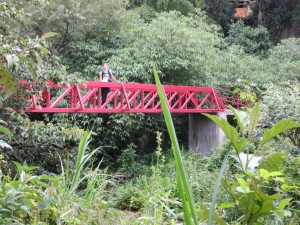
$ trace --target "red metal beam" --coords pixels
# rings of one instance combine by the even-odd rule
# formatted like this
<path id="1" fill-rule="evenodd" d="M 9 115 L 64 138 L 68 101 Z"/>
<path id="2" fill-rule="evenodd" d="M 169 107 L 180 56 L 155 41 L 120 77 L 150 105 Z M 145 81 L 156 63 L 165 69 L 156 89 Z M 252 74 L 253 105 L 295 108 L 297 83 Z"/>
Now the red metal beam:
<path id="1" fill-rule="evenodd" d="M 32 96 L 31 101 L 31 105 L 27 110 L 28 112 L 53 113 L 161 113 L 162 111 L 157 89 L 156 85 L 150 84 L 122 83 L 106 83 L 95 81 L 89 81 L 84 85 L 57 85 L 52 82 L 48 82 L 47 90 L 41 90 L 39 95 Z M 246 102 L 240 101 L 239 96 L 229 91 L 221 89 L 215 89 L 210 87 L 177 86 L 169 85 L 164 85 L 163 87 L 171 113 L 212 113 L 221 112 L 226 109 L 225 104 L 229 104 L 238 108 L 241 106 L 247 106 Z M 101 87 L 110 87 L 110 92 L 108 95 L 105 103 L 101 105 Z M 59 92 L 63 94 L 54 94 Z M 27 85 L 22 83 L 22 86 Z"/>

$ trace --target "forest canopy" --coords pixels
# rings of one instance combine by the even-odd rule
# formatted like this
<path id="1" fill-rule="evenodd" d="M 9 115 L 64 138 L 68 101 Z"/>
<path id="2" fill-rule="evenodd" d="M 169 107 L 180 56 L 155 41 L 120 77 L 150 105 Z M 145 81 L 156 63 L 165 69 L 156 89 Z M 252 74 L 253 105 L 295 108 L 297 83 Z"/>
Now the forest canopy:
<path id="1" fill-rule="evenodd" d="M 276 164 L 278 170 L 260 176 L 262 184 L 278 188 L 288 197 L 280 206 L 282 210 L 277 212 L 279 220 L 283 221 L 290 215 L 284 209 L 294 197 L 299 200 L 299 181 L 293 178 L 298 177 L 300 132 L 295 124 L 299 123 L 300 41 L 300 0 L 262 0 L 248 1 L 247 16 L 240 18 L 235 16 L 236 7 L 241 7 L 239 1 L 227 0 L 14 0 L 0 1 L 0 183 L 15 176 L 31 175 L 33 171 L 42 177 L 33 176 L 35 192 L 31 195 L 24 191 L 24 205 L 17 204 L 7 206 L 15 209 L 16 214 L 7 214 L 6 225 L 10 222 L 10 216 L 21 215 L 18 221 L 33 223 L 36 218 L 45 218 L 49 221 L 72 223 L 80 207 L 69 215 L 71 204 L 64 204 L 65 199 L 81 202 L 87 210 L 107 209 L 113 206 L 121 210 L 136 210 L 136 217 L 144 209 L 140 221 L 151 218 L 160 224 L 167 218 L 182 222 L 181 205 L 174 167 L 170 154 L 171 145 L 163 116 L 159 114 L 46 114 L 24 113 L 23 108 L 28 102 L 28 97 L 50 87 L 44 81 L 51 80 L 58 84 L 83 84 L 87 81 L 98 81 L 103 64 L 107 64 L 119 82 L 150 84 L 156 83 L 153 76 L 153 65 L 157 67 L 158 76 L 162 84 L 223 88 L 232 91 L 255 106 L 253 111 L 237 112 L 242 121 L 231 121 L 234 125 L 245 123 L 250 126 L 250 135 L 237 136 L 237 140 L 248 140 L 244 150 L 251 154 L 259 146 L 260 138 L 270 135 L 273 125 L 286 119 L 291 123 L 294 129 L 286 131 L 278 126 L 283 132 L 264 148 L 259 149 L 259 154 L 275 153 L 275 158 L 280 162 L 287 158 L 286 164 Z M 232 150 L 232 145 L 227 143 L 220 150 L 201 160 L 192 152 L 187 152 L 184 156 L 193 178 L 192 187 L 200 210 L 207 210 L 207 205 L 199 205 L 210 198 L 215 177 L 226 154 Z M 188 114 L 173 114 L 173 118 L 179 142 L 184 150 L 188 149 Z M 83 179 L 89 178 L 85 183 L 78 183 L 81 166 L 76 163 L 76 157 L 81 149 L 81 156 L 91 159 L 92 163 L 82 160 L 89 169 Z M 241 213 L 233 210 L 234 203 L 215 206 L 218 213 L 229 210 L 229 219 L 242 221 Z M 42 190 L 48 193 L 60 193 L 63 197 L 44 203 L 46 198 L 38 188 L 47 186 L 43 178 L 53 185 L 62 188 Z M 234 185 L 243 186 L 243 194 L 248 193 L 247 179 L 243 180 L 230 158 L 228 169 L 239 180 Z M 36 88 L 29 90 L 18 85 L 25 80 L 34 83 Z M 91 224 L 95 224 L 108 216 L 104 213 L 98 218 L 93 218 Z M 101 186 L 101 197 L 93 188 L 96 184 Z M 108 196 L 104 195 L 107 189 L 119 191 Z M 2 199 L 7 193 L 0 191 L 0 204 L 6 204 Z M 85 213 L 77 224 L 86 220 L 90 213 Z M 62 174 L 67 177 L 50 178 L 51 174 Z M 73 171 L 77 171 L 72 180 L 66 180 Z M 150 182 L 159 191 L 153 192 L 149 187 Z M 81 192 L 82 187 L 88 187 L 94 191 Z M 42 202 L 38 207 L 30 199 Z M 241 127 L 231 132 L 235 134 L 242 131 Z M 30 217 L 38 210 L 40 217 Z M 293 202 L 290 208 L 300 211 Z M 261 114 L 257 103 L 257 99 L 261 101 Z M 14 182 L 4 187 L 23 184 Z M 60 91 L 54 91 L 51 95 L 61 95 Z M 233 188 L 234 195 L 242 188 Z M 225 189 L 233 186 L 223 182 Z M 207 182 L 202 184 L 203 176 L 207 177 Z M 271 224 L 272 216 L 264 222 Z M 252 124 L 247 124 L 246 119 L 252 119 Z M 286 168 L 285 172 L 279 170 L 282 165 Z M 158 215 L 156 219 L 146 213 Z M 113 197 L 113 203 L 105 201 Z M 62 204 L 61 209 L 53 204 Z M 61 216 L 56 216 L 57 208 Z M 257 130 L 251 130 L 256 124 Z M 192 173 L 195 167 L 198 173 Z M 109 176 L 117 180 L 111 181 Z"/>

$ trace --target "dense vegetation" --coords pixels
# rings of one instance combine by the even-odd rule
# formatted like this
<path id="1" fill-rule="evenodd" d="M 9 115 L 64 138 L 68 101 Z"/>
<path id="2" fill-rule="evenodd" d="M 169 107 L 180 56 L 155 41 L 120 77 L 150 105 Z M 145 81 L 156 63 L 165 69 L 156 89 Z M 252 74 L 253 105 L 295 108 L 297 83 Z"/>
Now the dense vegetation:
<path id="1" fill-rule="evenodd" d="M 188 119 L 186 115 L 172 115 L 190 184 L 199 220 L 206 221 L 216 179 L 220 169 L 224 171 L 224 178 L 216 200 L 214 220 L 218 224 L 300 224 L 299 192 L 300 158 L 300 32 L 299 28 L 300 2 L 295 0 L 256 0 L 251 4 L 252 13 L 246 18 L 240 20 L 233 17 L 236 1 L 211 0 L 50 0 L 8 0 L 0 2 L 0 184 L 0 224 L 176 224 L 184 222 L 183 207 L 171 146 L 163 115 L 131 114 L 88 115 L 76 114 L 62 114 L 44 115 L 24 114 L 21 109 L 26 103 L 18 97 L 21 91 L 23 96 L 33 94 L 17 86 L 20 80 L 33 80 L 43 89 L 44 81 L 50 79 L 59 83 L 81 83 L 85 80 L 97 80 L 102 63 L 108 63 L 119 81 L 126 82 L 154 83 L 153 68 L 155 64 L 161 83 L 169 84 L 222 87 L 239 92 L 241 97 L 254 102 L 259 97 L 264 98 L 260 105 L 244 112 L 236 112 L 237 129 L 214 118 L 220 126 L 229 130 L 228 140 L 222 148 L 203 158 L 188 150 L 187 138 L 188 128 Z M 238 156 L 242 152 L 264 157 L 257 171 L 248 171 L 240 162 Z M 254 211 L 261 206 L 259 214 Z"/>

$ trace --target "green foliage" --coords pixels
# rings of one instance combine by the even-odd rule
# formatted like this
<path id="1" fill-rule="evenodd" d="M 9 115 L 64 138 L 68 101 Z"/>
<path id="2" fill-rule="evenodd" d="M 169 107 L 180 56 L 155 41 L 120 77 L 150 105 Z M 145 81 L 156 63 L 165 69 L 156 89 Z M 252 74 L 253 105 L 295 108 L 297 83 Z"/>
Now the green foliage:
<path id="1" fill-rule="evenodd" d="M 62 48 L 72 41 L 85 40 L 92 38 L 98 40 L 103 40 L 112 35 L 117 35 L 120 30 L 126 23 L 134 20 L 134 15 L 125 9 L 126 3 L 121 0 L 106 1 L 102 0 L 100 1 L 92 0 L 87 2 L 82 0 L 79 1 L 71 0 L 64 1 L 60 0 L 53 0 L 46 4 L 29 5 L 29 9 L 33 11 L 33 15 L 31 23 L 36 32 L 41 32 L 43 33 L 51 31 L 57 32 L 61 35 L 58 43 L 58 47 Z M 133 18 L 129 17 L 133 16 Z"/>
<path id="2" fill-rule="evenodd" d="M 153 8 L 157 12 L 167 12 L 173 10 L 179 11 L 181 14 L 186 15 L 187 15 L 192 12 L 195 6 L 196 5 L 193 5 L 191 1 L 177 0 L 145 0 L 145 3 L 149 6 Z"/>
<path id="3" fill-rule="evenodd" d="M 277 46 L 276 46 L 270 50 L 270 55 L 267 61 L 266 65 L 269 71 L 275 78 L 275 84 L 280 84 L 281 82 L 294 81 L 299 82 L 300 78 L 300 72 L 299 70 L 300 66 L 299 57 L 299 53 L 300 39 L 292 38 L 282 40 Z"/>
<path id="4" fill-rule="evenodd" d="M 10 177 L 2 174 L 2 170 L 0 168 L 0 183 L 1 187 L 0 192 L 0 217 L 1 223 L 10 224 L 98 224 L 102 222 L 104 217 L 106 204 L 103 199 L 105 187 L 109 184 L 113 184 L 107 178 L 106 172 L 99 169 L 99 165 L 94 168 L 90 159 L 96 150 L 86 154 L 87 146 L 90 133 L 86 132 L 79 145 L 76 165 L 66 164 L 67 170 L 62 169 L 62 175 L 41 176 L 37 176 L 33 174 L 36 167 L 24 165 L 14 162 L 18 172 L 13 179 Z M 0 162 L 2 168 L 2 159 Z"/>
<path id="5" fill-rule="evenodd" d="M 154 74 L 157 87 L 165 119 L 169 133 L 170 138 L 172 143 L 172 148 L 174 156 L 176 168 L 178 175 L 177 180 L 182 201 L 184 213 L 185 222 L 188 224 L 198 224 L 198 220 L 194 204 L 194 200 L 192 194 L 190 185 L 187 176 L 183 163 L 174 127 L 173 123 L 163 90 L 155 68 L 154 66 Z M 194 218 L 192 223 L 192 221 L 190 217 Z"/>
<path id="6" fill-rule="evenodd" d="M 299 112 L 300 108 L 299 104 L 300 100 L 300 90 L 298 84 L 285 83 L 280 86 L 274 85 L 269 85 L 263 96 L 264 100 L 262 103 L 263 113 L 262 121 L 261 119 L 260 124 L 261 127 L 266 127 L 270 128 L 277 122 L 284 119 L 289 118 L 295 118 L 298 123 L 300 122 L 299 117 Z M 283 136 L 291 140 L 294 146 L 299 148 L 300 144 L 300 128 L 295 128 L 284 132 Z"/>
<path id="7" fill-rule="evenodd" d="M 211 85 L 225 87 L 234 91 L 234 90 L 240 93 L 243 98 L 254 102 L 256 98 L 261 96 L 262 91 L 270 84 L 276 84 L 278 85 L 289 80 L 292 81 L 297 81 L 299 73 L 299 60 L 297 60 L 298 48 L 296 42 L 287 40 L 290 46 L 279 45 L 270 50 L 268 58 L 262 59 L 258 57 L 247 54 L 238 46 L 231 46 L 225 50 L 220 52 L 216 57 L 210 60 L 211 67 L 206 71 L 213 74 L 210 81 Z M 275 49 L 278 49 L 277 53 L 279 56 L 275 56 Z M 285 48 L 290 49 L 285 52 Z M 289 58 L 291 55 L 296 57 Z"/>
<path id="8" fill-rule="evenodd" d="M 122 152 L 120 156 L 118 157 L 117 161 L 118 167 L 118 171 L 121 173 L 129 175 L 133 175 L 137 176 L 138 174 L 142 174 L 144 170 L 142 164 L 140 163 L 142 160 L 138 158 L 138 156 L 135 149 L 133 149 L 137 147 L 132 144 L 130 144 L 127 149 L 122 150 Z"/>
<path id="9" fill-rule="evenodd" d="M 218 28 L 213 25 L 207 25 L 205 22 L 205 17 L 202 12 L 198 11 L 191 17 L 186 17 L 177 12 L 162 13 L 148 24 L 140 22 L 135 24 L 121 34 L 125 41 L 118 54 L 109 60 L 113 68 L 116 68 L 117 72 L 120 76 L 122 81 L 130 81 L 148 83 L 152 83 L 153 79 L 151 75 L 152 67 L 152 61 L 160 68 L 158 72 L 162 80 L 171 83 L 177 83 L 186 84 L 192 82 L 199 83 L 200 78 L 205 83 L 207 72 L 206 70 L 209 66 L 209 60 L 215 57 L 218 51 L 215 47 L 220 45 L 221 41 L 218 32 Z"/>
<path id="10" fill-rule="evenodd" d="M 12 135 L 12 134 L 9 129 L 6 129 L 8 128 L 1 126 L 3 125 L 0 125 L 0 132 L 6 135 L 9 140 L 11 139 Z M 4 140 L 0 139 L 0 148 L 11 148 L 11 146 L 7 144 Z M 2 120 L 0 120 L 0 124 L 5 124 L 6 123 Z"/>
<path id="11" fill-rule="evenodd" d="M 3 175 L 0 169 L 0 183 L 1 187 L 0 192 L 0 204 L 1 208 L 0 219 L 2 223 L 11 224 L 30 224 L 35 223 L 42 220 L 47 223 L 51 225 L 55 221 L 57 216 L 56 211 L 53 200 L 48 192 L 41 191 L 48 187 L 47 181 L 49 181 L 49 177 L 44 175 L 42 176 L 34 176 L 32 173 L 36 167 L 32 167 L 25 165 L 27 164 L 22 165 L 18 163 L 15 163 L 18 172 L 13 180 L 8 176 Z"/>
<path id="12" fill-rule="evenodd" d="M 69 184 L 67 180 L 65 185 L 68 187 L 68 194 L 73 194 L 78 188 L 87 178 L 87 176 L 83 176 L 84 167 L 91 163 L 90 162 L 91 157 L 99 150 L 97 148 L 89 153 L 86 153 L 88 144 L 89 143 L 89 139 L 91 135 L 91 132 L 86 131 L 81 139 L 78 147 L 77 158 L 75 163 L 75 167 L 72 171 L 71 175 L 67 175 L 68 178 L 69 176 L 70 182 Z M 90 180 L 95 181 L 95 177 Z M 88 193 L 91 190 L 87 190 Z M 93 188 L 94 185 L 90 186 Z M 69 172 L 71 171 L 66 171 Z"/>
<path id="13" fill-rule="evenodd" d="M 10 121 L 8 127 L 13 135 L 9 143 L 13 149 L 7 150 L 1 148 L 1 154 L 3 154 L 5 160 L 9 162 L 7 166 L 2 169 L 6 172 L 14 173 L 13 166 L 11 165 L 12 161 L 22 162 L 25 161 L 29 164 L 34 164 L 39 166 L 38 172 L 59 172 L 60 164 L 58 156 L 58 151 L 62 151 L 60 153 L 64 159 L 70 156 L 71 157 L 75 154 L 74 149 L 75 145 L 82 136 L 83 134 L 83 130 L 75 127 L 71 128 L 63 127 L 59 127 L 50 123 L 45 124 L 44 122 L 32 122 L 27 118 L 15 113 L 0 114 L 6 121 Z"/>
<path id="14" fill-rule="evenodd" d="M 217 199 L 217 195 L 219 192 L 219 190 L 224 172 L 226 167 L 227 161 L 229 157 L 229 151 L 224 158 L 215 184 L 214 191 L 212 197 L 210 209 L 208 219 L 207 217 L 208 223 L 208 225 L 212 225 L 213 223 L 213 221 L 215 221 L 221 224 L 226 224 L 225 221 L 223 221 L 215 215 L 214 214 L 215 208 L 215 204 Z M 205 218 L 200 218 L 203 219 Z"/>
<path id="15" fill-rule="evenodd" d="M 4 106 L 16 108 L 15 99 L 20 99 L 20 88 L 18 88 L 18 93 L 16 93 L 19 81 L 27 80 L 31 81 L 34 80 L 36 85 L 40 83 L 43 88 L 44 81 L 49 79 L 58 80 L 59 75 L 62 78 L 64 74 L 64 67 L 58 64 L 58 59 L 54 56 L 51 57 L 50 51 L 48 50 L 46 40 L 57 35 L 56 33 L 51 32 L 33 37 L 29 34 L 24 35 L 24 25 L 28 23 L 28 12 L 25 12 L 23 8 L 27 1 L 8 1 L 0 3 L 0 26 L 3 32 L 0 33 L 0 56 L 1 60 L 0 65 L 0 81 L 1 91 L 3 94 L 0 99 L 0 104 Z M 14 94 L 14 98 L 7 99 Z"/>
<path id="16" fill-rule="evenodd" d="M 66 128 L 78 127 L 86 129 L 93 129 L 94 134 L 93 139 L 90 144 L 93 148 L 100 146 L 100 150 L 96 157 L 100 158 L 104 155 L 103 164 L 120 172 L 127 168 L 135 174 L 139 174 L 139 170 L 143 170 L 142 163 L 149 164 L 149 159 L 148 155 L 153 153 L 156 148 L 156 133 L 157 131 L 161 132 L 163 137 L 168 134 L 161 114 L 86 114 L 56 114 L 47 118 L 46 122 L 51 123 Z M 187 115 L 177 114 L 179 115 L 174 115 L 175 120 L 174 121 L 176 127 L 183 127 L 178 132 L 178 137 L 183 147 L 187 146 L 187 140 L 188 119 Z M 163 138 L 162 144 L 162 148 L 165 149 L 169 148 L 170 144 L 170 139 Z M 125 163 L 127 160 L 134 163 L 132 165 Z M 122 161 L 124 156 L 124 163 L 120 163 Z"/>
<path id="17" fill-rule="evenodd" d="M 117 185 L 116 189 L 112 189 L 110 200 L 115 207 L 125 210 L 138 210 L 138 214 L 132 220 L 127 222 L 127 224 L 135 224 L 139 222 L 143 224 L 172 224 L 172 220 L 180 224 L 182 218 L 182 206 L 180 199 L 179 188 L 177 184 L 177 172 L 174 166 L 175 163 L 173 155 L 169 152 L 162 151 L 160 148 L 160 136 L 158 133 L 157 138 L 158 145 L 150 166 L 150 174 L 148 170 L 143 170 L 143 173 L 139 173 L 139 176 L 134 176 L 132 180 L 123 180 L 119 178 L 120 185 Z M 198 206 L 203 202 L 210 202 L 213 190 L 211 189 L 215 182 L 217 173 L 222 163 L 223 153 L 226 154 L 227 149 L 222 152 L 215 152 L 210 156 L 202 158 L 196 153 L 192 151 L 182 152 L 185 167 L 189 177 L 192 192 L 195 199 L 195 205 Z M 218 196 L 216 205 L 220 205 L 224 200 L 228 198 L 222 191 Z M 203 215 L 200 211 L 200 216 L 205 216 L 205 212 Z M 121 175 L 115 175 L 117 179 Z M 199 209 L 197 206 L 197 213 Z"/>
<path id="18" fill-rule="evenodd" d="M 170 163 L 166 161 L 165 157 L 162 153 L 161 144 L 161 135 L 158 131 L 157 136 L 157 149 L 153 158 L 151 169 L 151 175 L 146 177 L 146 174 L 142 174 L 138 177 L 136 177 L 132 180 L 125 183 L 124 185 L 118 186 L 116 191 L 112 199 L 114 205 L 120 209 L 135 210 L 143 210 L 143 214 L 135 220 L 143 223 L 164 224 L 168 224 L 169 221 L 178 221 L 180 218 L 178 210 L 180 203 L 177 198 L 176 194 L 178 188 L 176 184 L 176 172 L 173 165 L 173 159 Z M 167 166 L 170 170 L 166 169 Z"/>
<path id="19" fill-rule="evenodd" d="M 105 0 L 97 1 L 99 0 L 84 1 L 70 0 L 66 1 L 60 0 L 55 0 L 41 6 L 30 5 L 27 9 L 32 11 L 33 16 L 29 27 L 30 31 L 38 34 L 50 31 L 54 31 L 60 34 L 52 43 L 51 47 L 62 56 L 63 63 L 69 65 L 70 72 L 82 72 L 84 79 L 99 79 L 100 66 L 113 54 L 115 54 L 120 41 L 119 34 L 122 30 L 137 19 L 138 15 L 125 9 L 126 4 L 124 0 L 103 1 Z"/>
<path id="20" fill-rule="evenodd" d="M 61 83 L 81 82 L 81 78 L 98 80 L 99 65 L 109 60 L 112 68 L 120 80 L 134 82 L 154 82 L 152 75 L 152 61 L 160 67 L 159 76 L 165 83 L 221 86 L 237 91 L 242 98 L 255 101 L 264 84 L 273 82 L 281 85 L 281 81 L 292 80 L 296 85 L 269 86 L 264 97 L 262 120 L 258 121 L 258 105 L 252 112 L 249 123 L 247 116 L 241 112 L 234 111 L 239 127 L 236 131 L 233 126 L 225 125 L 223 120 L 216 120 L 230 136 L 230 140 L 234 142 L 237 152 L 270 153 L 260 164 L 255 176 L 247 171 L 247 166 L 240 166 L 245 172 L 240 172 L 233 158 L 229 158 L 230 170 L 235 176 L 228 175 L 226 189 L 236 201 L 240 212 L 236 213 L 233 203 L 223 203 L 228 198 L 221 189 L 216 201 L 214 218 L 221 224 L 225 220 L 243 223 L 247 220 L 267 224 L 297 222 L 296 210 L 299 210 L 299 157 L 299 128 L 288 129 L 296 124 L 290 119 L 280 122 L 284 118 L 299 118 L 298 100 L 299 60 L 299 40 L 295 38 L 285 40 L 271 49 L 266 30 L 260 27 L 253 30 L 243 26 L 235 27 L 231 46 L 227 46 L 217 25 L 212 25 L 211 17 L 221 25 L 226 33 L 231 20 L 234 5 L 227 1 L 186 1 L 180 0 L 134 1 L 137 7 L 128 6 L 125 1 L 118 0 L 110 1 L 41 0 L 35 1 L 6 1 L 0 4 L 0 85 L 4 87 L 5 96 L 0 94 L 0 107 L 21 105 L 25 103 L 15 91 L 15 86 L 19 80 L 35 78 L 38 84 L 49 78 Z M 182 222 L 182 207 L 191 208 L 186 201 L 179 200 L 183 185 L 177 186 L 177 175 L 173 159 L 166 160 L 162 151 L 170 145 L 161 115 L 128 114 L 116 115 L 49 115 L 45 122 L 32 122 L 15 114 L 8 116 L 1 113 L 1 119 L 7 123 L 0 127 L 1 136 L 0 140 L 2 172 L 12 175 L 21 173 L 31 181 L 25 184 L 19 174 L 12 178 L 1 174 L 1 185 L 5 183 L 0 200 L 10 198 L 0 208 L 4 210 L 4 223 L 43 224 L 173 224 Z M 192 153 L 182 153 L 197 207 L 202 201 L 210 202 L 212 187 L 223 159 L 231 147 L 226 146 L 224 151 L 203 159 Z M 107 181 L 106 172 L 100 170 L 101 155 L 105 154 L 105 163 L 123 173 L 134 174 L 134 180 L 118 187 Z M 17 164 L 16 173 L 11 161 L 22 161 L 39 166 L 36 172 L 65 172 L 60 176 L 34 176 L 28 166 Z M 174 115 L 174 122 L 182 139 L 186 139 L 187 117 Z M 116 205 L 123 209 L 140 211 L 133 213 L 112 209 L 104 196 L 107 191 L 116 192 Z M 87 133 L 81 143 L 77 163 L 75 155 L 77 150 L 74 146 L 83 134 L 83 129 L 92 128 L 95 134 L 91 142 L 87 141 Z M 155 144 L 156 131 L 162 132 L 162 139 L 157 137 L 158 145 L 151 169 L 151 176 L 143 163 L 150 160 Z M 267 218 L 254 210 L 262 206 L 264 212 L 275 217 Z M 192 12 L 194 7 L 206 8 L 209 18 L 201 11 Z M 208 213 L 206 205 L 200 207 L 200 218 Z M 251 201 L 254 211 L 246 211 L 246 200 Z M 298 7 L 286 13 L 296 19 Z M 87 142 L 92 148 L 101 145 L 101 151 L 88 151 Z M 268 14 L 278 18 L 282 18 L 283 6 L 278 13 Z M 29 115 L 33 119 L 45 120 L 42 116 Z M 65 66 L 61 65 L 57 55 L 62 55 Z M 262 129 L 270 128 L 264 132 L 255 128 L 257 123 Z M 263 1 L 270 10 L 272 1 Z M 76 77 L 76 70 L 83 74 L 82 78 Z M 283 1 L 276 1 L 275 8 L 279 6 Z M 287 156 L 281 149 L 293 154 Z M 281 26 L 285 20 L 277 20 Z M 261 58 L 261 54 L 266 54 L 268 58 Z M 166 12 L 174 9 L 181 12 Z M 293 0 L 286 3 L 289 8 Z M 138 20 L 138 14 L 145 20 Z M 134 219 L 126 219 L 133 214 Z M 294 145 L 288 144 L 291 139 Z M 25 96 L 32 94 L 23 92 Z"/>
<path id="21" fill-rule="evenodd" d="M 237 154 L 241 153 L 241 152 L 247 143 L 249 141 L 244 137 L 242 137 L 240 138 L 237 130 L 227 122 L 224 118 L 220 118 L 216 116 L 208 114 L 203 114 L 215 122 L 224 132 L 228 138 L 232 143 L 235 149 Z"/>
<path id="22" fill-rule="evenodd" d="M 242 215 L 242 216 L 237 220 L 243 224 L 252 224 L 258 222 L 263 222 L 267 216 L 275 215 L 277 219 L 281 221 L 286 217 L 291 215 L 291 212 L 284 209 L 291 203 L 292 198 L 287 198 L 288 194 L 282 189 L 273 189 L 273 193 L 269 194 L 265 189 L 267 187 L 271 188 L 275 186 L 286 186 L 288 182 L 285 180 L 289 177 L 285 177 L 283 172 L 285 168 L 283 164 L 287 159 L 287 153 L 276 153 L 268 156 L 259 164 L 257 173 L 255 173 L 248 171 L 248 164 L 251 159 L 247 154 L 247 158 L 246 167 L 243 166 L 240 153 L 246 146 L 241 146 L 239 138 L 240 134 L 224 120 L 220 120 L 218 117 L 210 115 L 206 115 L 219 125 L 229 139 L 234 147 L 238 161 L 238 162 L 243 170 L 243 174 L 234 174 L 235 178 L 234 180 L 223 179 L 222 182 L 223 186 L 236 203 L 236 205 Z M 293 119 L 288 119 L 277 122 L 270 130 L 264 130 L 264 135 L 256 149 L 261 148 L 270 140 L 286 130 L 300 126 L 300 124 L 294 122 Z M 248 129 L 247 140 L 244 136 L 240 138 L 248 142 L 248 141 L 252 140 L 252 133 L 259 119 L 260 113 L 258 103 L 252 110 L 250 114 L 250 121 L 248 124 Z M 239 117 L 238 122 L 240 129 L 247 124 L 241 124 L 241 120 Z M 238 116 L 237 112 L 234 112 L 235 116 Z M 278 202 L 280 204 L 274 204 Z"/>
<path id="23" fill-rule="evenodd" d="M 230 26 L 229 34 L 227 38 L 228 41 L 230 45 L 237 45 L 242 46 L 246 53 L 253 55 L 256 55 L 261 57 L 265 57 L 267 55 L 268 51 L 272 46 L 271 42 L 270 42 L 268 30 L 265 27 L 261 26 L 256 27 L 258 28 L 253 28 L 245 25 L 240 19 L 238 22 L 234 23 Z"/>
<path id="24" fill-rule="evenodd" d="M 269 130 L 264 130 L 264 133 L 262 141 L 261 140 L 260 144 L 263 145 L 267 142 L 274 137 L 287 130 L 294 128 L 299 128 L 300 126 L 300 124 L 296 122 L 294 118 L 290 118 L 288 119 L 282 120 L 274 124 L 274 126 Z"/>

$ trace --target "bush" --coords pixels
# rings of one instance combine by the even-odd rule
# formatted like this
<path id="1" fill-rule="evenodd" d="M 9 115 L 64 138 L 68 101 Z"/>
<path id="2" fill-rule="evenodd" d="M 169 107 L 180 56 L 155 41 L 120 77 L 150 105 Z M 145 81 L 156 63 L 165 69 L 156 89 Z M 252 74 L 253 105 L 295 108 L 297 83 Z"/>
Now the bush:
<path id="1" fill-rule="evenodd" d="M 254 28 L 247 26 L 240 20 L 238 22 L 234 23 L 231 25 L 227 39 L 230 45 L 238 45 L 244 48 L 245 52 L 252 55 L 256 55 L 262 57 L 268 56 L 267 55 L 268 51 L 272 46 L 271 42 L 270 42 L 268 30 L 265 27 L 261 26 Z"/>

